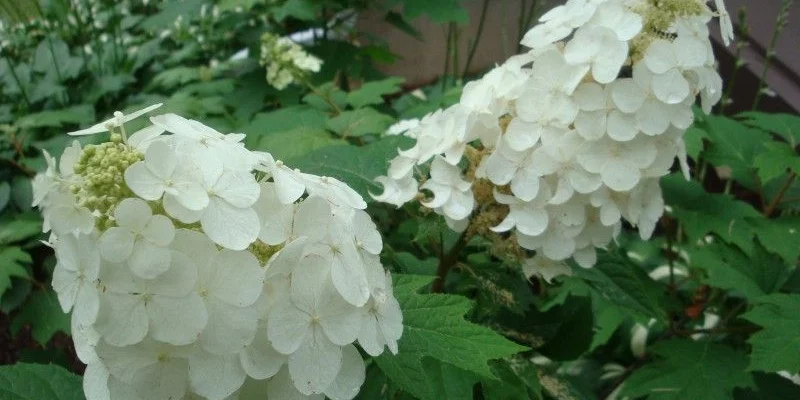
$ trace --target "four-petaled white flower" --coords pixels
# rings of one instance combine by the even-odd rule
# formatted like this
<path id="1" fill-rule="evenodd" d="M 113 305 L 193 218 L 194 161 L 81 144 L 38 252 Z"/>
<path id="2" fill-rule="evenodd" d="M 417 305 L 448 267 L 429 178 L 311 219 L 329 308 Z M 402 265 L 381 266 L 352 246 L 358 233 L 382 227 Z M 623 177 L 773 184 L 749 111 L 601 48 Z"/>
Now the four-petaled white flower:
<path id="1" fill-rule="evenodd" d="M 163 215 L 153 215 L 150 206 L 144 201 L 134 198 L 129 198 L 122 201 L 117 207 L 114 213 L 116 226 L 106 230 L 100 238 L 98 244 L 104 259 L 114 263 L 120 263 L 126 261 L 132 272 L 139 277 L 146 279 L 152 279 L 169 269 L 171 262 L 171 252 L 168 247 L 173 239 L 175 230 L 171 220 Z"/>
<path id="2" fill-rule="evenodd" d="M 268 318 L 268 326 L 269 338 L 278 351 L 289 355 L 288 368 L 297 389 L 304 394 L 322 393 L 335 379 L 341 367 L 342 361 L 342 346 L 352 343 L 357 337 L 360 330 L 361 317 L 357 309 L 352 308 L 339 296 L 330 279 L 327 260 L 320 256 L 311 254 L 303 259 L 302 266 L 292 271 L 291 300 L 277 305 Z"/>
<path id="3" fill-rule="evenodd" d="M 144 161 L 136 162 L 127 169 L 124 174 L 126 184 L 137 196 L 150 201 L 160 200 L 163 195 L 165 204 L 172 201 L 190 210 L 203 210 L 209 203 L 208 195 L 198 180 L 197 171 L 188 170 L 181 168 L 176 152 L 165 142 L 155 142 L 150 145 L 146 151 Z"/>

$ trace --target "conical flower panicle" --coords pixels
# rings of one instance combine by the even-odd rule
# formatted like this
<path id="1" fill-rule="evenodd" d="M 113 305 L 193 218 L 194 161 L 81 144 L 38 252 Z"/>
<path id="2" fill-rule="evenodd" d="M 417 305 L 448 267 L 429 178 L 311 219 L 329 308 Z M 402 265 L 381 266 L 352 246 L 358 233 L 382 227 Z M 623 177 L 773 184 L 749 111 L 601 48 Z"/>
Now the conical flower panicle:
<path id="1" fill-rule="evenodd" d="M 376 179 L 385 189 L 376 199 L 399 206 L 417 198 L 421 189 L 427 191 L 421 204 L 442 215 L 452 229 L 491 237 L 499 254 L 522 264 L 527 275 L 539 275 L 547 279 L 570 271 L 562 262 L 571 258 L 585 268 L 593 266 L 596 261 L 595 249 L 608 245 L 620 232 L 623 219 L 638 227 L 642 239 L 650 238 L 665 207 L 658 181 L 668 173 L 676 157 L 687 179 L 689 175 L 683 133 L 693 122 L 692 107 L 698 98 L 706 114 L 722 97 L 722 81 L 716 70 L 707 24 L 714 15 L 720 18 L 726 44 L 733 38 L 729 17 L 721 0 L 715 0 L 715 13 L 701 0 L 570 0 L 545 14 L 520 42 L 531 50 L 513 57 L 478 80 L 466 84 L 459 104 L 430 114 L 418 121 L 402 122 L 389 130 L 391 134 L 403 133 L 417 141 L 413 148 L 401 150 L 390 163 L 387 175 Z M 430 174 L 420 186 L 415 166 L 430 163 Z M 463 171 L 459 162 L 466 157 L 469 166 Z M 534 258 L 525 260 L 527 251 L 535 252 Z"/>
<path id="2" fill-rule="evenodd" d="M 387 346 L 394 353 L 403 329 L 399 305 L 392 294 L 391 278 L 378 259 L 383 246 L 379 232 L 363 210 L 367 205 L 355 191 L 336 179 L 305 174 L 274 160 L 268 153 L 252 152 L 243 147 L 241 134 L 223 134 L 196 121 L 169 114 L 150 117 L 151 125 L 128 137 L 123 124 L 141 113 L 120 115 L 76 135 L 113 131 L 109 142 L 82 148 L 77 141 L 57 160 L 46 154 L 48 169 L 35 177 L 33 202 L 41 209 L 57 260 L 52 282 L 65 313 L 72 310 L 72 331 L 78 355 L 88 365 L 83 383 L 87 399 L 232 399 L 261 384 L 272 397 L 353 399 L 365 378 L 365 366 L 356 345 L 371 355 L 380 355 Z"/>

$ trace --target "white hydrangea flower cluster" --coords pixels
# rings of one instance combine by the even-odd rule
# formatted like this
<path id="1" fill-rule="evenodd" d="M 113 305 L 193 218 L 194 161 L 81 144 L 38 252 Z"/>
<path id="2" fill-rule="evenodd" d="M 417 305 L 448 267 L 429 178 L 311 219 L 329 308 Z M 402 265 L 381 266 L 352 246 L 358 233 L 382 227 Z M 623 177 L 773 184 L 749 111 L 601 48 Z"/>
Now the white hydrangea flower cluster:
<path id="1" fill-rule="evenodd" d="M 57 260 L 52 283 L 64 312 L 72 312 L 72 333 L 79 358 L 88 365 L 83 383 L 87 399 L 323 399 L 353 399 L 365 378 L 365 366 L 355 342 L 367 353 L 377 357 L 387 346 L 394 354 L 403 329 L 401 310 L 393 294 L 391 277 L 381 264 L 382 237 L 364 210 L 367 204 L 354 190 L 336 179 L 301 173 L 264 153 L 245 150 L 242 134 L 222 134 L 201 123 L 172 114 L 150 117 L 152 124 L 127 137 L 123 123 L 151 111 L 153 106 L 127 116 L 118 113 L 112 120 L 72 134 L 81 135 L 112 131 L 110 142 L 83 147 L 76 141 L 57 162 L 46 153 L 49 168 L 34 179 L 35 205 L 41 208 Z"/>
<path id="2" fill-rule="evenodd" d="M 282 90 L 296 82 L 302 82 L 309 73 L 319 72 L 323 61 L 308 53 L 299 45 L 287 37 L 279 37 L 269 33 L 264 33 L 261 38 L 261 54 L 260 63 L 267 68 L 266 76 L 267 82 L 278 90 Z"/>
<path id="3" fill-rule="evenodd" d="M 427 115 L 421 121 L 395 126 L 417 142 L 413 148 L 402 150 L 390 163 L 388 174 L 377 179 L 385 189 L 376 199 L 399 206 L 418 197 L 423 205 L 444 216 L 449 226 L 458 231 L 469 229 L 495 236 L 524 265 L 527 275 L 541 275 L 547 280 L 570 271 L 563 261 L 571 258 L 587 269 L 596 263 L 596 248 L 608 245 L 619 234 L 623 219 L 638 227 L 641 237 L 649 239 L 664 208 L 658 179 L 668 173 L 676 157 L 688 179 L 688 167 L 682 134 L 693 122 L 692 108 L 698 94 L 705 113 L 721 98 L 722 81 L 716 70 L 707 24 L 713 16 L 719 16 L 727 28 L 730 19 L 720 0 L 716 0 L 716 13 L 701 0 L 571 0 L 541 16 L 540 23 L 527 33 L 521 43 L 531 50 L 513 57 L 464 88 L 459 104 Z M 423 163 L 431 167 L 421 184 L 415 175 Z M 533 259 L 521 260 L 528 253 L 512 246 L 536 252 Z M 723 34 L 727 42 L 732 34 L 728 28 Z"/>

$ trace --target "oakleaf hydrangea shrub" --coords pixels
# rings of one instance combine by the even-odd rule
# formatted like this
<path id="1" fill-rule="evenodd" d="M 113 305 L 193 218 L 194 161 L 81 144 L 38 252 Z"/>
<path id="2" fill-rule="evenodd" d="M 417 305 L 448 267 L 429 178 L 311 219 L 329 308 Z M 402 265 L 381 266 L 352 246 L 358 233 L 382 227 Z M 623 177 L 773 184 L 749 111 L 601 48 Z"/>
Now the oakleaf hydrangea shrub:
<path id="1" fill-rule="evenodd" d="M 478 234 L 492 238 L 495 252 L 504 259 L 520 262 L 527 275 L 541 275 L 545 280 L 571 271 L 564 261 L 571 258 L 586 269 L 596 264 L 596 249 L 606 246 L 618 236 L 624 220 L 638 228 L 641 238 L 650 238 L 665 208 L 658 179 L 668 174 L 676 156 L 685 175 L 689 177 L 683 133 L 693 122 L 693 106 L 698 98 L 706 114 L 722 96 L 722 80 L 717 72 L 707 24 L 715 16 L 720 17 L 725 42 L 733 37 L 730 19 L 721 0 L 716 0 L 714 12 L 701 0 L 570 0 L 543 15 L 520 43 L 531 50 L 513 57 L 465 87 L 459 103 L 427 115 L 419 121 L 404 121 L 389 131 L 416 139 L 416 144 L 391 160 L 387 175 L 376 179 L 385 189 L 376 199 L 399 206 L 415 200 L 444 217 L 449 227 L 468 236 Z"/>
<path id="2" fill-rule="evenodd" d="M 112 119 L 71 135 L 95 134 L 110 131 L 110 141 L 83 147 L 76 141 L 57 160 L 45 153 L 49 167 L 34 180 L 34 204 L 40 207 L 57 261 L 52 282 L 63 310 L 71 313 L 72 334 L 79 358 L 87 365 L 83 388 L 88 399 L 206 399 L 269 398 L 353 399 L 365 378 L 365 365 L 357 345 L 368 355 L 379 356 L 386 347 L 395 354 L 403 329 L 401 312 L 392 290 L 392 280 L 378 258 L 383 246 L 379 232 L 364 210 L 367 204 L 354 190 L 336 179 L 302 173 L 276 160 L 269 153 L 249 151 L 242 145 L 243 134 L 223 134 L 201 123 L 172 114 L 150 117 L 151 124 L 128 137 L 124 123 L 153 110 L 154 106 L 126 116 L 118 112 Z"/>

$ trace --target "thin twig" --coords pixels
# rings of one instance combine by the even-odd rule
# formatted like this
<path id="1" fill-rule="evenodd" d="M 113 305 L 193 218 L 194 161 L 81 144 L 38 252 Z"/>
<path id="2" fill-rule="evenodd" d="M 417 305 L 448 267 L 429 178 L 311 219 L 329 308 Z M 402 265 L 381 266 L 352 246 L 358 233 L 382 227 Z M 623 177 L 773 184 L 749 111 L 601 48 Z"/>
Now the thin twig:
<path id="1" fill-rule="evenodd" d="M 489 2 L 489 0 L 484 0 L 476 34 L 474 41 L 469 51 L 465 66 L 461 75 L 462 81 L 468 73 L 474 56 L 478 47 L 481 38 L 485 23 Z"/>
<path id="2" fill-rule="evenodd" d="M 795 181 L 797 177 L 797 172 L 792 172 L 789 176 L 786 181 L 777 194 L 770 203 L 764 210 L 764 215 L 768 217 L 772 215 L 779 205 L 785 195 L 791 187 Z"/>

